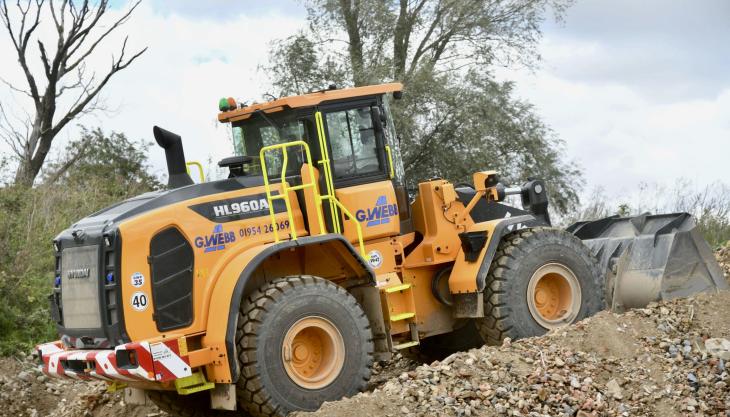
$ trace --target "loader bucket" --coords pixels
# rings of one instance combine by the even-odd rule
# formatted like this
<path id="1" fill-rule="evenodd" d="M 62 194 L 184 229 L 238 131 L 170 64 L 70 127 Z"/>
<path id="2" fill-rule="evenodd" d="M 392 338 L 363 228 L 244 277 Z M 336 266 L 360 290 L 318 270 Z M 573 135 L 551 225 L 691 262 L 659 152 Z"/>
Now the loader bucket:
<path id="1" fill-rule="evenodd" d="M 689 296 L 701 292 L 715 292 L 729 287 L 709 245 L 700 234 L 691 215 L 687 213 L 674 213 L 655 215 L 645 214 L 633 217 L 614 216 L 592 221 L 577 222 L 566 229 L 582 240 L 597 258 L 606 275 L 607 305 L 614 311 L 623 311 L 630 308 L 644 307 L 651 302 Z"/>

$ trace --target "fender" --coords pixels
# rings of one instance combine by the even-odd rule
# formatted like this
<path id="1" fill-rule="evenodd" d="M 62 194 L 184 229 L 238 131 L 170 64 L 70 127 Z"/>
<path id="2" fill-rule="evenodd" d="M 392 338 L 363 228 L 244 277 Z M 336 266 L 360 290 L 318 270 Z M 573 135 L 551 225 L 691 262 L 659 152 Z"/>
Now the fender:
<path id="1" fill-rule="evenodd" d="M 359 277 L 367 278 L 368 285 L 375 285 L 376 281 L 375 274 L 369 264 L 359 255 L 357 251 L 342 235 L 330 234 L 326 235 L 302 237 L 296 240 L 290 240 L 253 247 L 242 253 L 222 271 L 211 296 L 210 311 L 208 315 L 207 332 L 203 340 L 204 346 L 211 347 L 215 356 L 221 359 L 225 356 L 228 361 L 219 360 L 208 366 L 207 370 L 211 381 L 219 383 L 233 383 L 239 378 L 239 370 L 235 352 L 235 337 L 238 314 L 242 297 L 254 290 L 252 276 L 267 259 L 280 252 L 310 245 L 334 245 L 333 250 L 345 251 L 353 257 L 351 265 Z"/>
<path id="2" fill-rule="evenodd" d="M 498 247 L 503 237 L 513 231 L 525 228 L 546 225 L 543 221 L 530 214 L 523 215 L 493 220 L 477 223 L 468 228 L 466 232 L 461 234 L 462 246 L 457 254 L 449 280 L 449 288 L 454 300 L 454 317 L 484 317 L 482 293 L 486 285 L 486 279 Z M 469 242 L 476 242 L 470 247 Z M 474 252 L 478 251 L 478 255 Z"/>

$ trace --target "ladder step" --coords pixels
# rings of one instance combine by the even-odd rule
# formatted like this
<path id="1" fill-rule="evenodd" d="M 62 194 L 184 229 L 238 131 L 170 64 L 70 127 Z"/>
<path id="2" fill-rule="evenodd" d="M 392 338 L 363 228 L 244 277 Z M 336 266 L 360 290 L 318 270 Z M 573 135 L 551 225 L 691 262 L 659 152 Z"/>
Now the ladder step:
<path id="1" fill-rule="evenodd" d="M 419 341 L 409 341 L 411 342 L 407 342 L 395 345 L 394 348 L 395 349 L 399 350 L 407 348 L 414 346 L 419 345 Z"/>
<path id="2" fill-rule="evenodd" d="M 213 389 L 215 384 L 207 381 L 203 373 L 198 371 L 189 376 L 177 379 L 174 382 L 175 387 L 179 395 L 187 395 L 206 390 Z"/>
<path id="3" fill-rule="evenodd" d="M 403 291 L 411 288 L 411 284 L 407 283 L 405 284 L 396 285 L 391 287 L 386 287 L 385 290 L 386 293 L 392 293 L 400 291 Z"/>
<path id="4" fill-rule="evenodd" d="M 405 312 L 407 313 L 403 313 L 390 316 L 390 321 L 392 322 L 404 320 L 409 319 L 415 317 L 415 312 Z"/>

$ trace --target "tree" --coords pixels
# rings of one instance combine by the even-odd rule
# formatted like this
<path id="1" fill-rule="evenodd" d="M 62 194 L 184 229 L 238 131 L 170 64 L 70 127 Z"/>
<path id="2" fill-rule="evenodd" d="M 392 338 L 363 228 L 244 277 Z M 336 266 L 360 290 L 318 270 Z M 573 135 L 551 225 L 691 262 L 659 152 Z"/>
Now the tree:
<path id="1" fill-rule="evenodd" d="M 43 186 L 50 186 L 61 185 L 69 187 L 75 187 L 105 179 L 110 183 L 105 192 L 111 197 L 124 198 L 134 195 L 137 189 L 139 193 L 162 188 L 162 184 L 158 180 L 149 170 L 147 155 L 149 144 L 131 142 L 123 133 L 111 132 L 108 136 L 99 128 L 92 130 L 82 128 L 79 139 L 71 141 L 64 154 L 58 160 L 47 163 L 48 173 L 43 179 Z"/>
<path id="2" fill-rule="evenodd" d="M 67 152 L 56 161 L 48 161 L 44 179 L 35 187 L 8 185 L 0 187 L 0 212 L 9 214 L 0 216 L 0 300 L 0 335 L 0 355 L 28 350 L 38 343 L 56 336 L 49 314 L 47 299 L 54 281 L 54 257 L 51 242 L 57 234 L 82 218 L 101 209 L 146 192 L 162 188 L 158 180 L 150 171 L 146 144 L 128 140 L 123 134 L 115 133 L 105 134 L 100 130 L 81 130 L 79 137 L 71 141 Z M 68 164 L 70 158 L 75 158 L 74 163 Z"/>
<path id="3" fill-rule="evenodd" d="M 339 85 L 364 85 L 396 80 L 404 83 L 406 93 L 403 99 L 394 103 L 393 110 L 402 145 L 405 170 L 411 186 L 419 179 L 437 176 L 457 181 L 470 181 L 472 172 L 489 168 L 499 170 L 505 182 L 523 181 L 530 176 L 548 180 L 551 199 L 558 212 L 564 212 L 577 203 L 577 190 L 581 183 L 580 170 L 571 162 L 565 160 L 562 140 L 537 116 L 531 104 L 514 98 L 514 83 L 496 81 L 492 71 L 497 65 L 536 67 L 539 60 L 536 48 L 541 35 L 540 24 L 550 10 L 559 19 L 572 0 L 310 0 L 306 3 L 310 30 L 276 43 L 271 54 L 268 68 L 274 86 L 280 94 L 300 94 L 333 82 Z"/>
<path id="4" fill-rule="evenodd" d="M 140 2 L 133 3 L 129 9 L 115 20 L 106 23 L 104 18 L 109 8 L 109 0 L 88 1 L 61 0 L 60 5 L 49 0 L 45 9 L 48 16 L 44 15 L 45 0 L 28 0 L 22 4 L 20 0 L 12 8 L 6 0 L 0 0 L 0 18 L 11 40 L 17 55 L 17 59 L 27 84 L 22 87 L 3 80 L 6 86 L 15 92 L 26 96 L 33 102 L 33 110 L 20 119 L 9 114 L 8 109 L 0 104 L 0 136 L 11 148 L 19 162 L 15 176 L 15 184 L 30 187 L 41 170 L 55 138 L 70 121 L 81 115 L 104 109 L 98 95 L 113 76 L 126 68 L 147 50 L 142 49 L 128 57 L 126 52 L 127 36 L 123 41 L 117 56 L 113 56 L 110 68 L 101 76 L 87 68 L 87 60 L 107 37 L 127 21 Z M 55 31 L 53 38 L 42 38 L 36 35 L 42 23 L 42 14 L 53 22 Z M 42 71 L 35 71 L 29 56 L 33 43 L 37 44 Z M 68 108 L 61 109 L 61 98 L 70 95 Z M 49 48 L 55 45 L 55 51 Z"/>

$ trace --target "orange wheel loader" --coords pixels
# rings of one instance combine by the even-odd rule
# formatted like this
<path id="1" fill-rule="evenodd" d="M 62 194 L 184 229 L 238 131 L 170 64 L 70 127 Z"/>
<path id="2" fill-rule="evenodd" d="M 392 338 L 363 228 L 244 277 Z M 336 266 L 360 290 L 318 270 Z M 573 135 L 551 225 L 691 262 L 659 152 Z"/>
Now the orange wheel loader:
<path id="1" fill-rule="evenodd" d="M 127 403 L 153 402 L 172 415 L 284 416 L 293 411 L 317 409 L 323 402 L 353 395 L 366 387 L 374 360 L 387 360 L 394 351 L 410 348 L 462 349 L 536 335 L 575 322 L 608 307 L 618 309 L 726 286 L 718 267 L 687 214 L 611 218 L 578 223 L 564 231 L 550 226 L 546 183 L 536 178 L 514 188 L 503 185 L 495 171 L 476 172 L 471 185 L 456 185 L 442 178 L 423 181 L 410 195 L 406 188 L 399 144 L 389 107 L 402 94 L 400 83 L 341 89 L 336 88 L 244 106 L 231 99 L 220 100 L 218 120 L 230 125 L 235 155 L 218 162 L 230 174 L 223 180 L 193 183 L 186 162 L 180 137 L 156 126 L 152 133 L 165 152 L 170 181 L 166 190 L 144 194 L 96 212 L 72 225 L 55 238 L 55 281 L 49 304 L 61 340 L 37 346 L 42 371 L 51 377 L 107 381 L 110 390 L 123 389 Z M 504 203 L 510 194 L 522 202 L 520 208 Z"/>

